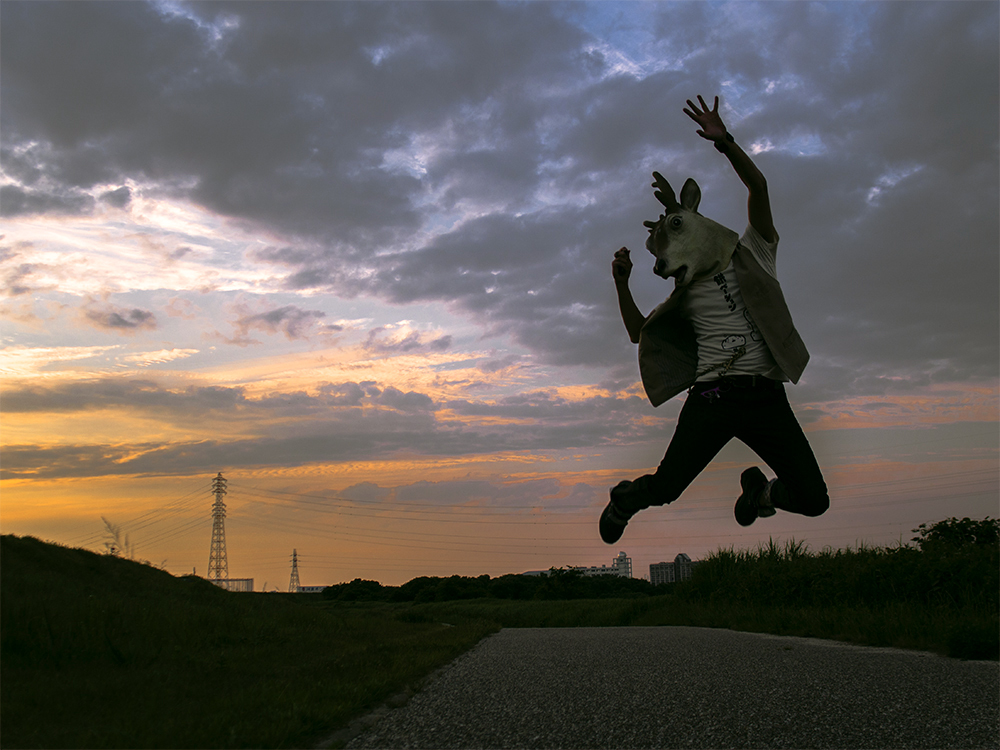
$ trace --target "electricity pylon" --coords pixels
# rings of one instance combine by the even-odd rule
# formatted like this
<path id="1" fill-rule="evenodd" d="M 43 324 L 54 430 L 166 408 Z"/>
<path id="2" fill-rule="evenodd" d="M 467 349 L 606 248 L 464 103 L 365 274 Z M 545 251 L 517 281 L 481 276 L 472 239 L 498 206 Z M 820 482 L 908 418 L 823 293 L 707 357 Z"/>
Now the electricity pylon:
<path id="1" fill-rule="evenodd" d="M 292 562 L 292 567 L 289 588 L 289 593 L 296 593 L 299 591 L 300 585 L 297 561 L 297 550 L 293 549 Z"/>
<path id="2" fill-rule="evenodd" d="M 225 505 L 222 499 L 227 493 L 226 488 L 227 483 L 220 471 L 212 483 L 212 489 L 215 496 L 215 500 L 212 511 L 213 523 L 212 537 L 208 567 L 208 579 L 224 580 L 229 578 L 224 525 L 225 513 Z"/>

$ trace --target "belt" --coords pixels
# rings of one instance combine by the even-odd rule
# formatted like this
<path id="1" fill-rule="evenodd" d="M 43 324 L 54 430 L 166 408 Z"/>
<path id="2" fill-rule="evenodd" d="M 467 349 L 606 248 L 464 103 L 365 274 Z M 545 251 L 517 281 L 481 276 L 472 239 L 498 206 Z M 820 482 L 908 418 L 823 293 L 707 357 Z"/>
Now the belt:
<path id="1" fill-rule="evenodd" d="M 765 391 L 780 390 L 784 387 L 782 382 L 760 375 L 733 375 L 709 381 L 699 381 L 692 385 L 688 392 L 701 394 L 710 400 L 719 397 L 723 393 L 732 389 Z"/>
<path id="2" fill-rule="evenodd" d="M 777 390 L 783 387 L 781 381 L 776 380 L 760 375 L 731 375 L 712 382 L 716 384 L 728 383 L 737 388 L 746 388 L 770 390 Z"/>

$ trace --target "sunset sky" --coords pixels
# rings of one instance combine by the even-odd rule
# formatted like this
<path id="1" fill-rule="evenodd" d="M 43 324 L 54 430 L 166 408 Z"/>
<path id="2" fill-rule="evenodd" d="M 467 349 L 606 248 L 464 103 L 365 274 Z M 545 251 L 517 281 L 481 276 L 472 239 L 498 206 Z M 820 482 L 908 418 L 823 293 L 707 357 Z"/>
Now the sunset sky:
<path id="1" fill-rule="evenodd" d="M 397 585 L 419 575 L 498 575 L 557 566 L 607 564 L 622 549 L 642 576 L 653 562 L 795 538 L 815 549 L 908 541 L 920 522 L 1000 515 L 1000 241 L 998 157 L 1000 23 L 998 2 L 686 3 L 422 2 L 4 2 L 0 6 L 0 277 L 3 281 L 0 522 L 1 530 L 99 550 L 108 539 L 102 517 L 128 534 L 136 554 L 176 574 L 208 572 L 213 476 L 228 479 L 226 529 L 230 577 L 254 577 L 256 589 L 287 589 L 293 548 L 306 586 L 367 578 Z M 654 168 L 678 186 L 692 176 L 703 188 L 700 212 L 742 233 L 746 225 L 746 190 L 681 109 L 696 95 L 720 96 L 723 120 L 767 177 L 777 231 L 779 280 L 812 359 L 801 381 L 787 390 L 831 487 L 831 511 L 816 520 L 782 513 L 742 530 L 732 516 L 741 471 L 760 460 L 733 442 L 677 503 L 640 514 L 613 548 L 600 542 L 596 524 L 611 485 L 655 468 L 672 434 L 682 398 L 653 409 L 641 390 L 635 353 L 618 314 L 609 262 L 623 244 L 634 251 L 633 293 L 644 312 L 664 300 L 673 284 L 653 276 L 642 223 L 660 212 L 649 185 Z"/>

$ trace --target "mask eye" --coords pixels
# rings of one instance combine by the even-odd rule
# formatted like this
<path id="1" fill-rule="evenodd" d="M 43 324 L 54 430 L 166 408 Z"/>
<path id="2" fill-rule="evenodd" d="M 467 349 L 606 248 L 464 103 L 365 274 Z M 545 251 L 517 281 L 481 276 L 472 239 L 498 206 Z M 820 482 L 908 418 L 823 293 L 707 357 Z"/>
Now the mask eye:
<path id="1" fill-rule="evenodd" d="M 679 229 L 683 222 L 682 217 L 675 215 L 670 218 L 669 224 L 672 229 Z"/>

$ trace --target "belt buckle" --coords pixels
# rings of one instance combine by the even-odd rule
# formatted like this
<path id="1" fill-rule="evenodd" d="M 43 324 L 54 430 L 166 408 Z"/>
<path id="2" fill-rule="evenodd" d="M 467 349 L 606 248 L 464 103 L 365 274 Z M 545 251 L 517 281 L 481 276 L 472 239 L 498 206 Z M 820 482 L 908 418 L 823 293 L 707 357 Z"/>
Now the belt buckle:
<path id="1" fill-rule="evenodd" d="M 713 388 L 699 392 L 701 396 L 707 399 L 709 403 L 713 403 L 721 397 L 723 393 L 730 389 L 723 387 L 727 384 L 723 383 Z"/>
<path id="2" fill-rule="evenodd" d="M 717 387 L 712 389 L 701 392 L 700 395 L 705 398 L 711 403 L 712 403 L 721 396 L 721 387 Z"/>

